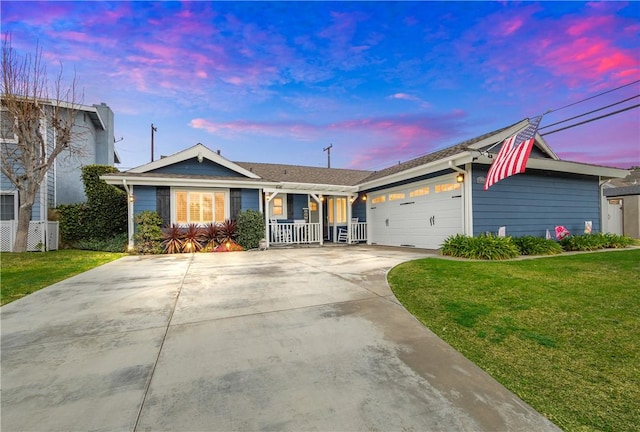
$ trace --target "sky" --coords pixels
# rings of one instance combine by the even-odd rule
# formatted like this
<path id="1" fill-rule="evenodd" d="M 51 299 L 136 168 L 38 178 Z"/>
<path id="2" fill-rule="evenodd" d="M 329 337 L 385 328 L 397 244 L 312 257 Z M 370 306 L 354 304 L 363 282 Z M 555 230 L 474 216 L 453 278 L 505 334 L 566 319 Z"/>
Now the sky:
<path id="1" fill-rule="evenodd" d="M 39 44 L 51 79 L 62 70 L 67 83 L 75 72 L 86 105 L 105 103 L 114 110 L 116 145 L 122 171 L 151 161 L 151 123 L 158 127 L 154 137 L 155 159 L 201 143 L 230 160 L 318 166 L 327 166 L 327 147 L 331 145 L 331 167 L 378 170 L 547 112 L 541 124 L 541 134 L 640 103 L 640 2 L 230 2 L 1 1 L 1 33 L 11 35 L 11 45 L 20 55 L 33 54 Z M 624 168 L 640 165 L 640 109 L 632 109 L 543 137 L 561 159 Z M 625 100 L 630 100 L 556 126 L 551 124 Z"/>

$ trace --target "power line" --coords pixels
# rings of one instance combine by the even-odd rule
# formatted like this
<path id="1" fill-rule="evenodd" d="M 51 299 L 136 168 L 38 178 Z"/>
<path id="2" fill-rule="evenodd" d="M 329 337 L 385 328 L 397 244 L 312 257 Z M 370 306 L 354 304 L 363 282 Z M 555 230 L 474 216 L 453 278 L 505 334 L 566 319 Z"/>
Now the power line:
<path id="1" fill-rule="evenodd" d="M 628 101 L 632 99 L 640 97 L 640 95 L 635 95 L 628 98 L 614 103 L 582 114 L 563 120 L 542 127 L 538 130 L 542 130 L 558 124 L 564 123 L 568 121 L 594 113 L 620 104 Z"/>
<path id="2" fill-rule="evenodd" d="M 561 128 L 548 132 L 541 134 L 541 136 L 549 135 L 560 131 L 568 129 L 597 120 L 611 116 L 617 114 L 636 108 L 640 106 L 640 104 L 637 104 L 609 113 L 590 119 L 574 124 Z"/>
<path id="3" fill-rule="evenodd" d="M 552 112 L 558 111 L 565 108 L 572 106 L 603 95 L 620 89 L 634 84 L 640 82 L 640 79 L 617 87 L 613 89 L 608 90 L 595 95 L 572 103 L 561 107 L 559 108 L 549 110 L 547 113 Z"/>

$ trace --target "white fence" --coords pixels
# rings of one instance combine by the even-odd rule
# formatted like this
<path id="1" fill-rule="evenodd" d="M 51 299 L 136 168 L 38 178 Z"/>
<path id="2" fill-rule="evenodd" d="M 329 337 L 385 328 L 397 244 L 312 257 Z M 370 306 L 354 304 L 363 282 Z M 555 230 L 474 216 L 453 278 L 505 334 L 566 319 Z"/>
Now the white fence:
<path id="1" fill-rule="evenodd" d="M 321 235 L 321 228 L 320 223 L 276 223 L 272 222 L 270 225 L 270 243 L 277 244 L 297 244 L 320 243 Z"/>
<path id="2" fill-rule="evenodd" d="M 269 242 L 273 244 L 299 244 L 320 243 L 322 232 L 321 223 L 310 223 L 298 222 L 290 223 L 286 222 L 284 223 L 272 221 L 269 226 L 270 237 Z M 353 243 L 367 241 L 367 222 L 355 222 L 351 224 L 351 240 Z M 346 232 L 346 229 L 342 229 Z"/>
<path id="3" fill-rule="evenodd" d="M 367 241 L 367 222 L 356 222 L 351 224 L 351 241 L 356 242 Z"/>
<path id="4" fill-rule="evenodd" d="M 27 245 L 27 251 L 58 250 L 58 242 L 59 222 L 31 221 L 29 225 Z M 17 231 L 17 221 L 13 220 L 7 221 L 0 221 L 0 252 L 12 252 Z"/>

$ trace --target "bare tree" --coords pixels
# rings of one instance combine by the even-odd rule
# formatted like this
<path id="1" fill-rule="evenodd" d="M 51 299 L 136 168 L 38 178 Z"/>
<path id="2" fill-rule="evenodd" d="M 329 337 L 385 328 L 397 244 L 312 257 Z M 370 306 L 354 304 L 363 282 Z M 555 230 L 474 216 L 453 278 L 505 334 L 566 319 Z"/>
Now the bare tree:
<path id="1" fill-rule="evenodd" d="M 51 89 L 47 79 L 46 68 L 42 60 L 42 51 L 37 45 L 34 53 L 21 56 L 12 48 L 9 36 L 5 36 L 2 43 L 2 64 L 1 101 L 3 118 L 10 123 L 3 125 L 3 131 L 9 131 L 9 136 L 0 137 L 1 146 L 0 157 L 1 174 L 18 190 L 19 204 L 17 233 L 14 246 L 14 252 L 24 252 L 27 248 L 28 230 L 33 206 L 47 172 L 52 166 L 61 152 L 68 151 L 70 155 L 81 151 L 76 144 L 82 131 L 74 127 L 74 121 L 80 107 L 82 96 L 78 94 L 75 76 L 69 86 L 62 85 L 62 65 L 59 74 Z M 43 207 L 42 212 L 48 211 Z"/>

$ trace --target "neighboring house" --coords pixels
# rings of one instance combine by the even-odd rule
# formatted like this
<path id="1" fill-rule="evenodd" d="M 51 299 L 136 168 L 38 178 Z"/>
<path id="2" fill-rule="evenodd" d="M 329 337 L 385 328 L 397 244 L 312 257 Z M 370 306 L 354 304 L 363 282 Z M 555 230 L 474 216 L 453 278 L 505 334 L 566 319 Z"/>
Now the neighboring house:
<path id="1" fill-rule="evenodd" d="M 491 161 L 486 152 L 497 153 L 501 142 L 529 124 L 526 119 L 511 126 L 377 172 L 248 162 L 232 162 L 201 144 L 125 172 L 101 176 L 108 184 L 123 185 L 129 194 L 129 234 L 131 242 L 134 230 L 134 216 L 144 210 L 157 211 L 165 224 L 203 224 L 235 217 L 239 211 L 250 209 L 263 211 L 267 224 L 265 240 L 276 244 L 366 241 L 371 244 L 437 249 L 448 236 L 458 233 L 472 235 L 488 232 L 496 233 L 501 226 L 506 226 L 508 236 L 529 235 L 543 236 L 557 225 L 563 225 L 573 232 L 583 232 L 585 221 L 592 221 L 594 231 L 599 231 L 601 224 L 601 185 L 604 180 L 624 177 L 629 171 L 560 160 L 539 135 L 528 163 L 526 173 L 507 178 L 484 192 L 483 185 Z"/>
<path id="2" fill-rule="evenodd" d="M 635 168 L 628 176 L 623 179 L 613 179 L 604 184 L 604 197 L 603 208 L 604 212 L 603 223 L 603 231 L 621 235 L 623 234 L 633 238 L 640 239 L 640 168 Z"/>
<path id="3" fill-rule="evenodd" d="M 41 229 L 34 222 L 39 222 L 46 225 L 47 217 L 47 209 L 62 205 L 86 201 L 81 175 L 81 167 L 92 164 L 113 165 L 120 162 L 114 148 L 114 113 L 105 103 L 92 106 L 80 106 L 75 118 L 73 131 L 75 135 L 74 146 L 82 150 L 76 155 L 64 150 L 57 158 L 41 185 L 39 195 L 32 209 L 31 219 L 37 233 L 29 236 L 30 250 L 38 249 L 32 243 L 41 245 L 47 243 L 50 249 L 58 235 L 46 235 L 47 228 Z M 19 204 L 18 192 L 7 178 L 0 174 L 0 220 L 2 224 L 0 251 L 11 251 L 15 234 L 15 222 L 12 224 L 8 221 L 16 221 Z M 14 120 L 10 118 L 6 109 L 1 109 L 1 128 L 0 139 L 3 145 L 11 145 L 17 142 L 13 130 Z M 42 133 L 47 147 L 52 148 L 55 138 L 53 127 L 43 118 Z"/>

